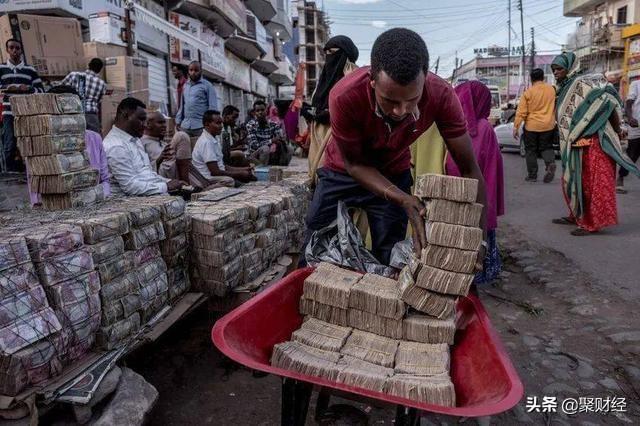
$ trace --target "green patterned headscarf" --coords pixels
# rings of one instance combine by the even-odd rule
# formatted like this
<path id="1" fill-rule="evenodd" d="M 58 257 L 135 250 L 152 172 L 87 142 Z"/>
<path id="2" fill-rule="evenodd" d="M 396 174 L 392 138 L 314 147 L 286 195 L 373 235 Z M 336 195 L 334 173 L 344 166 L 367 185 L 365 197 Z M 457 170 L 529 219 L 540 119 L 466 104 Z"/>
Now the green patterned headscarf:
<path id="1" fill-rule="evenodd" d="M 577 75 L 579 75 L 580 67 L 580 63 L 573 52 L 565 52 L 553 58 L 552 65 L 557 65 L 567 70 L 567 76 L 564 81 L 558 83 L 557 88 L 557 106 L 559 106 L 564 98 L 567 90 Z"/>

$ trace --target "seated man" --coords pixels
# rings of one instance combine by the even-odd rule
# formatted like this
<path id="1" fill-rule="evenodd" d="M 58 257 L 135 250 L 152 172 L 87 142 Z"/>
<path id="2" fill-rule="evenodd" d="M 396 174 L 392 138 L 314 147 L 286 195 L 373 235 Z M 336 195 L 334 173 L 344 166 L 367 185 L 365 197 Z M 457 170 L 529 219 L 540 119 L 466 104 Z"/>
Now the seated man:
<path id="1" fill-rule="evenodd" d="M 191 182 L 193 186 L 199 187 L 204 189 L 219 185 L 233 187 L 235 186 L 235 180 L 242 182 L 247 182 L 255 179 L 250 167 L 233 167 L 225 165 L 223 159 L 222 147 L 217 137 L 222 132 L 222 119 L 220 113 L 214 110 L 207 110 L 203 116 L 203 132 L 197 141 L 192 154 Z"/>
<path id="2" fill-rule="evenodd" d="M 136 98 L 126 98 L 118 105 L 114 125 L 104 140 L 104 146 L 107 156 L 109 168 L 111 174 L 112 192 L 133 196 L 142 196 L 164 194 L 180 190 L 186 183 L 176 179 L 163 178 L 152 169 L 147 155 L 139 138 L 143 136 L 146 119 L 146 105 Z"/>
<path id="3" fill-rule="evenodd" d="M 247 140 L 249 147 L 249 151 L 250 161 L 257 164 L 266 165 L 270 164 L 279 165 L 279 155 L 283 150 L 286 151 L 286 144 L 283 129 L 279 124 L 267 119 L 267 107 L 265 101 L 259 100 L 254 103 L 254 110 L 255 118 L 249 121 L 246 126 L 247 132 Z"/>
<path id="4" fill-rule="evenodd" d="M 246 157 L 247 148 L 246 143 L 246 133 L 245 129 L 237 125 L 237 121 L 239 117 L 239 109 L 231 105 L 226 105 L 222 112 L 223 128 L 221 136 L 222 147 L 225 164 L 236 166 L 247 166 L 249 163 Z"/>
<path id="5" fill-rule="evenodd" d="M 189 170 L 191 163 L 191 144 L 190 139 L 187 133 L 180 131 L 176 132 L 169 144 L 164 144 L 167 128 L 167 121 L 164 115 L 156 110 L 148 114 L 144 135 L 141 139 L 144 148 L 149 158 L 152 167 L 160 176 L 171 179 L 178 179 L 189 183 Z"/>

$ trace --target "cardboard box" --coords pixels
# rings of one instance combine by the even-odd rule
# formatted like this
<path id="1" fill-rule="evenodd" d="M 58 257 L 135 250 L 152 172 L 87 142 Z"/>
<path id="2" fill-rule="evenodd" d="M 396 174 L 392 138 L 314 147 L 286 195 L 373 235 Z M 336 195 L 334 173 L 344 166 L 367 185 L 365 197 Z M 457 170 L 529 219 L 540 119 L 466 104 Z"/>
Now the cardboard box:
<path id="1" fill-rule="evenodd" d="M 146 91 L 146 98 L 148 101 L 148 91 L 149 87 L 148 82 L 149 74 L 148 63 L 145 58 L 135 57 L 120 56 L 118 57 L 110 57 L 105 59 L 106 80 L 109 85 L 125 89 L 128 96 L 136 97 L 143 100 Z"/>
<path id="2" fill-rule="evenodd" d="M 126 47 L 126 29 L 125 20 L 123 17 L 113 13 L 107 12 L 100 12 L 89 15 L 89 21 L 90 41 L 94 41 L 102 43 L 109 43 L 121 46 Z"/>
<path id="3" fill-rule="evenodd" d="M 85 66 L 80 23 L 77 19 L 46 16 L 14 14 L 0 16 L 0 43 L 3 47 L 8 39 L 14 38 L 22 41 L 26 63 L 33 65 L 41 76 L 64 76 L 72 71 L 83 70 Z"/>
<path id="4" fill-rule="evenodd" d="M 119 104 L 126 96 L 126 91 L 122 88 L 108 86 L 107 91 L 108 94 L 104 96 L 101 101 L 101 117 L 102 136 L 105 137 L 112 127 L 116 114 L 117 108 Z"/>
<path id="5" fill-rule="evenodd" d="M 88 67 L 89 62 L 94 58 L 99 58 L 104 60 L 109 57 L 126 56 L 126 47 L 116 45 L 97 42 L 85 42 L 83 44 L 86 67 Z M 104 67 L 100 75 L 101 78 L 106 81 L 106 70 Z"/>

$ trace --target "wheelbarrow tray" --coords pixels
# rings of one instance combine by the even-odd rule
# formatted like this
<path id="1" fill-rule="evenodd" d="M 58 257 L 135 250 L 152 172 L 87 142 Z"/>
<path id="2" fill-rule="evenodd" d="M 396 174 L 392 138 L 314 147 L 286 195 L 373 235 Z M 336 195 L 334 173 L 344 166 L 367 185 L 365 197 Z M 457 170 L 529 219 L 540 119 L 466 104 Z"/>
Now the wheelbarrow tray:
<path id="1" fill-rule="evenodd" d="M 304 317 L 299 313 L 299 301 L 303 291 L 303 282 L 314 268 L 306 268 L 295 271 L 277 283 L 217 321 L 212 330 L 212 340 L 219 350 L 234 361 L 253 369 L 377 400 L 430 412 L 456 416 L 471 417 L 488 416 L 507 411 L 517 404 L 523 395 L 523 386 L 500 341 L 479 299 L 473 295 L 459 299 L 457 306 L 457 328 L 454 345 L 451 349 L 451 376 L 456 392 L 456 407 L 449 407 L 419 402 L 344 384 L 275 367 L 269 363 L 274 345 L 289 340 L 293 332 L 300 327 Z"/>

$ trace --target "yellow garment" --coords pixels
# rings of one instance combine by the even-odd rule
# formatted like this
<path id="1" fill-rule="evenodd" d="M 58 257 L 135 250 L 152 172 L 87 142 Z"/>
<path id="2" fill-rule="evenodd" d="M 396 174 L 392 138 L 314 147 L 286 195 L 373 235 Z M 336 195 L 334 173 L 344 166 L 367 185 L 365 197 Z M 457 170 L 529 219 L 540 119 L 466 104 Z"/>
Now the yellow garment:
<path id="1" fill-rule="evenodd" d="M 534 132 L 541 132 L 553 130 L 556 122 L 555 117 L 555 109 L 556 93 L 554 87 L 542 81 L 537 81 L 530 88 L 526 90 L 520 100 L 517 110 L 514 124 L 514 128 L 519 129 L 523 122 L 525 129 Z"/>

